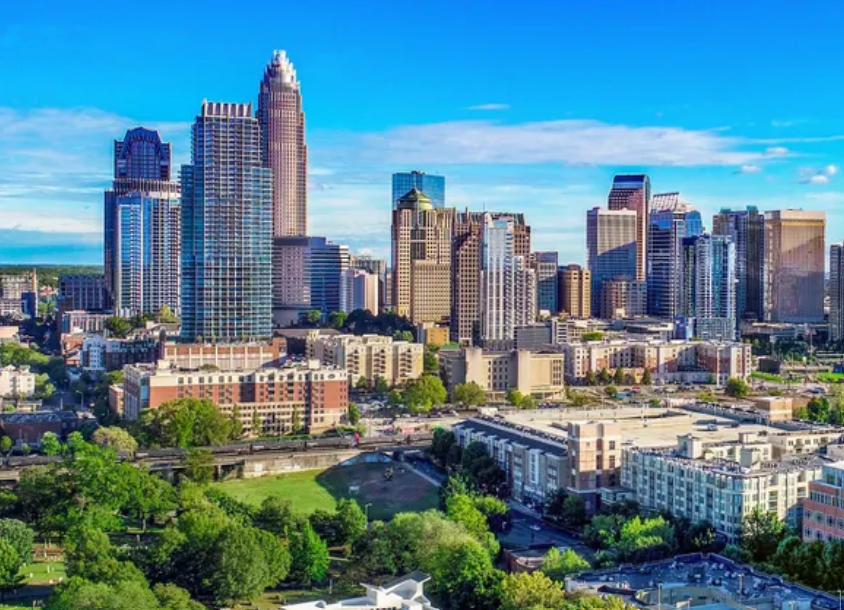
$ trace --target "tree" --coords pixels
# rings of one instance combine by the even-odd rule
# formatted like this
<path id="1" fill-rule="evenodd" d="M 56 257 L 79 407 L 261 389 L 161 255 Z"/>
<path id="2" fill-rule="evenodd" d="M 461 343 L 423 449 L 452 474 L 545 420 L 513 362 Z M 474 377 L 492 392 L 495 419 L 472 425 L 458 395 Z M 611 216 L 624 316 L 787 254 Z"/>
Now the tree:
<path id="1" fill-rule="evenodd" d="M 360 376 L 356 384 L 355 383 L 355 388 L 360 391 L 365 391 L 369 390 L 369 383 L 368 379 L 364 376 Z"/>
<path id="2" fill-rule="evenodd" d="M 10 452 L 13 446 L 13 440 L 8 436 L 3 436 L 0 440 L 0 452 L 6 455 Z"/>
<path id="3" fill-rule="evenodd" d="M 450 540 L 445 540 L 433 547 L 429 561 L 420 567 L 432 575 L 433 590 L 442 601 L 445 608 L 496 608 L 499 573 L 494 569 L 489 553 L 480 543 L 471 538 L 458 537 Z"/>
<path id="4" fill-rule="evenodd" d="M 599 331 L 592 332 L 587 332 L 583 333 L 581 337 L 581 341 L 585 343 L 590 342 L 597 341 L 601 341 L 603 338 L 603 333 Z"/>
<path id="5" fill-rule="evenodd" d="M 814 422 L 821 423 L 827 423 L 830 419 L 830 405 L 826 398 L 813 397 L 806 406 L 807 414 L 809 419 Z"/>
<path id="6" fill-rule="evenodd" d="M 597 383 L 597 379 L 595 373 L 591 370 L 586 370 L 584 381 L 586 385 L 591 386 L 595 386 Z"/>
<path id="7" fill-rule="evenodd" d="M 347 415 L 348 422 L 350 425 L 355 426 L 360 422 L 361 416 L 361 411 L 355 402 L 350 402 L 348 406 Z"/>
<path id="8" fill-rule="evenodd" d="M 335 311 L 330 313 L 328 317 L 328 324 L 331 328 L 338 329 L 343 328 L 346 322 L 348 315 L 346 312 L 339 311 Z"/>
<path id="9" fill-rule="evenodd" d="M 608 384 L 612 381 L 612 377 L 607 368 L 604 366 L 598 374 L 598 382 L 604 385 Z"/>
<path id="10" fill-rule="evenodd" d="M 726 384 L 725 393 L 730 396 L 736 398 L 742 398 L 746 397 L 749 391 L 749 386 L 742 379 L 733 377 L 728 379 Z"/>
<path id="11" fill-rule="evenodd" d="M 23 455 L 29 455 L 31 452 L 31 446 L 27 443 L 23 443 L 20 448 Z"/>
<path id="12" fill-rule="evenodd" d="M 238 438 L 238 432 L 232 418 L 226 417 L 212 401 L 193 398 L 182 398 L 164 403 L 156 409 L 147 409 L 143 411 L 141 418 L 142 435 L 148 445 L 153 446 L 187 448 L 199 446 L 221 445 Z"/>
<path id="13" fill-rule="evenodd" d="M 380 396 L 384 396 L 389 390 L 389 385 L 386 380 L 381 375 L 376 375 L 374 379 L 374 385 L 373 390 L 376 395 Z"/>
<path id="14" fill-rule="evenodd" d="M 94 431 L 91 440 L 100 446 L 113 448 L 116 452 L 124 452 L 133 453 L 138 447 L 138 442 L 125 429 L 114 426 L 112 427 L 101 427 Z"/>
<path id="15" fill-rule="evenodd" d="M 52 396 L 55 390 L 55 386 L 49 380 L 49 375 L 45 373 L 38 373 L 35 378 L 35 392 L 34 394 L 36 398 L 41 400 L 48 399 Z"/>
<path id="16" fill-rule="evenodd" d="M 269 496 L 263 500 L 254 518 L 254 522 L 255 526 L 265 530 L 277 536 L 287 538 L 291 536 L 295 523 L 295 519 L 290 501 L 278 496 Z"/>
<path id="17" fill-rule="evenodd" d="M 305 312 L 304 317 L 307 324 L 311 326 L 315 326 L 321 322 L 322 318 L 322 313 L 318 310 L 314 309 L 310 309 Z"/>
<path id="18" fill-rule="evenodd" d="M 161 606 L 162 610 L 205 610 L 205 606 L 198 602 L 191 599 L 189 592 L 172 584 L 166 584 L 158 583 L 153 588 L 153 592 Z"/>
<path id="19" fill-rule="evenodd" d="M 286 577 L 290 564 L 290 557 L 281 541 L 267 532 L 249 527 L 235 526 L 224 529 L 215 544 L 215 553 L 211 585 L 215 601 L 219 604 L 233 605 L 242 601 L 251 601 L 262 593 L 268 586 L 273 586 Z"/>
<path id="20" fill-rule="evenodd" d="M 500 547 L 494 537 L 489 530 L 487 518 L 477 507 L 471 496 L 464 494 L 453 494 L 446 499 L 446 507 L 445 514 L 451 520 L 462 525 L 468 533 L 489 550 L 491 558 L 497 556 Z"/>
<path id="21" fill-rule="evenodd" d="M 552 547 L 545 555 L 541 570 L 545 575 L 554 580 L 564 580 L 565 576 L 589 570 L 591 566 L 588 561 L 579 556 L 574 550 L 568 549 L 562 553 L 556 547 Z"/>
<path id="22" fill-rule="evenodd" d="M 535 410 L 538 406 L 538 402 L 536 398 L 529 394 L 523 396 L 520 406 L 521 409 L 528 410 Z"/>
<path id="23" fill-rule="evenodd" d="M 307 586 L 321 582 L 326 576 L 330 560 L 327 545 L 315 532 L 309 522 L 305 521 L 302 526 L 300 531 L 292 535 L 290 543 L 291 565 L 291 579 L 295 582 Z"/>
<path id="24" fill-rule="evenodd" d="M 178 317 L 174 315 L 170 306 L 165 304 L 160 307 L 157 317 L 159 323 L 175 323 L 179 321 Z"/>
<path id="25" fill-rule="evenodd" d="M 184 473 L 187 478 L 197 484 L 204 485 L 213 481 L 214 477 L 214 458 L 210 450 L 201 448 L 190 448 L 184 458 Z"/>
<path id="26" fill-rule="evenodd" d="M 652 385 L 652 377 L 651 372 L 649 368 L 645 368 L 645 369 L 641 378 L 641 385 L 648 386 Z"/>
<path id="27" fill-rule="evenodd" d="M 447 392 L 440 378 L 430 375 L 423 375 L 422 377 L 409 383 L 403 395 L 404 402 L 412 412 L 425 412 L 429 411 L 434 407 L 441 405 L 447 400 Z"/>
<path id="28" fill-rule="evenodd" d="M 423 368 L 424 374 L 431 375 L 439 375 L 439 361 L 436 355 L 426 350 L 423 357 Z"/>
<path id="29" fill-rule="evenodd" d="M 4 540 L 11 544 L 17 553 L 19 558 L 23 564 L 28 564 L 32 562 L 33 554 L 34 531 L 23 522 L 15 519 L 0 519 L 0 539 Z"/>
<path id="30" fill-rule="evenodd" d="M 541 571 L 530 573 L 525 572 L 510 574 L 504 577 L 501 583 L 501 589 L 500 610 L 562 610 L 567 607 L 564 588 L 558 583 L 553 581 Z"/>
<path id="31" fill-rule="evenodd" d="M 58 455 L 61 451 L 61 444 L 58 439 L 57 435 L 53 432 L 45 432 L 42 436 L 40 443 L 40 452 L 45 455 L 52 456 Z"/>
<path id="32" fill-rule="evenodd" d="M 346 570 L 355 570 L 354 575 L 358 576 L 359 571 L 360 580 L 382 575 L 395 575 L 397 570 L 392 534 L 388 525 L 381 521 L 373 521 L 360 539 L 355 542 L 352 551 L 353 560 L 347 565 Z"/>
<path id="33" fill-rule="evenodd" d="M 467 407 L 478 406 L 482 406 L 486 404 L 487 398 L 485 391 L 474 381 L 467 382 L 469 383 L 455 385 L 453 391 L 453 401 L 461 404 Z"/>
<path id="34" fill-rule="evenodd" d="M 774 556 L 780 543 L 785 536 L 786 530 L 785 524 L 781 521 L 775 513 L 768 512 L 757 506 L 752 512 L 745 517 L 742 529 L 741 547 L 750 554 L 752 560 L 758 562 L 765 561 Z"/>
<path id="35" fill-rule="evenodd" d="M 625 377 L 624 373 L 621 367 L 618 367 L 615 371 L 613 378 L 613 383 L 617 385 L 623 385 Z"/>
<path id="36" fill-rule="evenodd" d="M 302 422 L 301 415 L 298 408 L 294 407 L 292 412 L 291 419 L 291 432 L 294 434 L 298 433 L 302 428 Z"/>
<path id="37" fill-rule="evenodd" d="M 353 545 L 357 540 L 363 536 L 367 526 L 367 519 L 358 502 L 352 499 L 342 499 L 337 501 L 336 512 L 336 529 L 342 545 Z"/>
<path id="38" fill-rule="evenodd" d="M 0 538 L 0 601 L 5 601 L 5 595 L 21 586 L 23 582 L 23 576 L 19 574 L 20 569 L 23 564 L 21 558 L 13 545 L 7 540 Z"/>
<path id="39" fill-rule="evenodd" d="M 260 436 L 263 432 L 263 421 L 261 416 L 259 412 L 255 410 L 252 417 L 252 436 Z"/>
<path id="40" fill-rule="evenodd" d="M 507 402 L 511 405 L 515 407 L 520 407 L 524 398 L 522 394 L 517 388 L 511 388 L 507 390 L 506 396 Z"/>
<path id="41" fill-rule="evenodd" d="M 613 385 L 609 385 L 604 388 L 604 392 L 607 397 L 613 399 L 617 398 L 618 392 L 617 388 Z"/>
<path id="42" fill-rule="evenodd" d="M 402 393 L 398 389 L 394 389 L 390 391 L 388 397 L 388 401 L 391 406 L 395 408 L 401 406 L 404 398 Z"/>
<path id="43" fill-rule="evenodd" d="M 70 529 L 64 538 L 63 543 L 66 567 L 68 575 L 83 578 L 90 581 L 108 584 L 113 584 L 123 581 L 132 581 L 145 582 L 144 576 L 133 562 L 121 561 L 116 557 L 116 551 L 105 532 L 89 524 L 80 524 Z"/>
<path id="44" fill-rule="evenodd" d="M 105 328 L 109 333 L 111 335 L 117 338 L 125 338 L 133 328 L 132 323 L 127 319 L 117 316 L 112 316 L 107 319 L 105 323 Z"/>
<path id="45" fill-rule="evenodd" d="M 394 340 L 399 341 L 414 342 L 414 336 L 412 332 L 408 330 L 396 330 L 393 335 Z"/>
<path id="46" fill-rule="evenodd" d="M 573 407 L 582 407 L 588 405 L 591 401 L 590 396 L 585 392 L 571 392 L 569 399 L 570 402 Z"/>

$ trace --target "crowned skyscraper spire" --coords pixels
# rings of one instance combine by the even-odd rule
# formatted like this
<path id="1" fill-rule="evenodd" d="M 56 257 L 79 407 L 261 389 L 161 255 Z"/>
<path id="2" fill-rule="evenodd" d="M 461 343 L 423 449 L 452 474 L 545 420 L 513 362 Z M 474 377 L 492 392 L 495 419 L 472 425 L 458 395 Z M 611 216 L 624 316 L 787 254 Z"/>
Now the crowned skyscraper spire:
<path id="1" fill-rule="evenodd" d="M 305 143 L 305 125 L 300 86 L 294 66 L 284 51 L 276 51 L 265 69 L 259 92 L 257 116 L 262 130 L 262 157 L 264 166 L 271 169 L 273 174 L 273 237 L 307 235 L 307 147 Z"/>

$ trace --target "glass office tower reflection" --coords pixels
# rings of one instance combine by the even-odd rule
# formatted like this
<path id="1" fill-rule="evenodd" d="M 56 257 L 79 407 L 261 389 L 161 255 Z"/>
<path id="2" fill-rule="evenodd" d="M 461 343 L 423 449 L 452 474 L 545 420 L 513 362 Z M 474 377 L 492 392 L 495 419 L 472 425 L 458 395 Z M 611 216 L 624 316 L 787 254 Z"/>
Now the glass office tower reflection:
<path id="1" fill-rule="evenodd" d="M 425 194 L 431 201 L 434 208 L 439 209 L 445 207 L 445 177 L 426 173 L 421 171 L 414 170 L 410 172 L 406 172 L 394 173 L 392 177 L 392 208 L 396 209 L 398 200 L 415 188 Z"/>

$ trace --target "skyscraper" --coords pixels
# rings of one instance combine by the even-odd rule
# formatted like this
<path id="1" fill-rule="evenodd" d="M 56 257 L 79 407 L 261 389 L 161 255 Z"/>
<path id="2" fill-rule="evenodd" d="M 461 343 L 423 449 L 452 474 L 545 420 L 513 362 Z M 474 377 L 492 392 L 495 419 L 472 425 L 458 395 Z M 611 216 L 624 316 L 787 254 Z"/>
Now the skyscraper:
<path id="1" fill-rule="evenodd" d="M 587 319 L 592 316 L 592 300 L 591 296 L 592 290 L 591 272 L 578 265 L 573 264 L 558 268 L 559 295 L 558 300 L 559 310 L 571 317 Z"/>
<path id="2" fill-rule="evenodd" d="M 648 313 L 657 317 L 673 318 L 680 313 L 682 298 L 682 256 L 683 238 L 694 237 L 702 233 L 702 223 L 700 213 L 687 204 L 677 201 L 670 206 L 664 205 L 661 199 L 676 194 L 679 199 L 679 193 L 654 195 L 655 209 L 657 201 L 661 204 L 659 208 L 651 211 L 648 234 L 648 272 L 647 281 L 648 303 Z"/>
<path id="3" fill-rule="evenodd" d="M 265 69 L 259 92 L 257 116 L 262 133 L 262 161 L 264 166 L 272 170 L 272 233 L 273 237 L 300 236 L 307 234 L 307 146 L 305 140 L 305 116 L 303 111 L 301 90 L 294 66 L 284 51 L 276 51 Z"/>
<path id="4" fill-rule="evenodd" d="M 436 175 L 428 174 L 422 171 L 414 170 L 409 172 L 404 172 L 394 173 L 392 177 L 392 208 L 396 210 L 398 200 L 414 188 L 418 189 L 426 195 L 431 201 L 433 207 L 437 209 L 445 208 L 445 177 Z"/>
<path id="5" fill-rule="evenodd" d="M 702 339 L 723 340 L 734 340 L 736 336 L 736 259 L 735 246 L 727 236 L 714 236 L 705 234 L 700 236 L 683 239 L 683 301 L 681 312 L 684 317 L 694 320 L 694 335 Z"/>
<path id="6" fill-rule="evenodd" d="M 236 341 L 265 338 L 272 334 L 272 292 L 271 288 L 272 250 L 272 171 L 262 166 L 260 125 L 253 116 L 251 104 L 220 103 L 204 101 L 192 129 L 192 164 L 182 166 L 182 245 L 182 338 L 186 340 Z"/>
<path id="7" fill-rule="evenodd" d="M 766 320 L 776 322 L 806 323 L 824 321 L 825 225 L 825 213 L 821 211 L 783 210 L 769 212 L 765 214 L 764 249 L 765 256 L 764 273 Z"/>
<path id="8" fill-rule="evenodd" d="M 481 308 L 481 334 L 484 345 L 495 344 L 505 347 L 510 347 L 515 338 L 515 328 L 533 323 L 536 318 L 536 282 L 534 270 L 530 268 L 527 257 L 515 255 L 516 229 L 514 219 L 506 216 L 495 217 L 487 212 L 484 217 L 482 237 Z"/>
<path id="9" fill-rule="evenodd" d="M 736 267 L 737 283 L 736 287 L 737 315 L 738 319 L 762 320 L 764 310 L 764 214 L 759 212 L 756 207 L 748 206 L 746 210 L 735 210 L 723 209 L 713 217 L 713 235 L 723 235 L 729 237 L 736 246 Z"/>
<path id="10" fill-rule="evenodd" d="M 587 259 L 592 281 L 592 312 L 601 311 L 601 290 L 605 280 L 635 280 L 637 276 L 637 247 L 638 213 L 634 210 L 623 209 L 609 210 L 595 208 L 587 212 Z"/>
<path id="11" fill-rule="evenodd" d="M 830 305 L 829 319 L 830 335 L 830 340 L 836 342 L 844 340 L 844 245 L 840 244 L 833 244 L 830 248 L 830 283 L 829 287 Z"/>
<path id="12" fill-rule="evenodd" d="M 537 291 L 537 306 L 539 310 L 545 310 L 553 314 L 559 312 L 558 297 L 558 252 L 536 252 L 531 254 L 532 265 L 536 273 Z"/>
<path id="13" fill-rule="evenodd" d="M 178 183 L 170 180 L 170 144 L 162 142 L 158 132 L 142 128 L 128 130 L 123 140 L 116 140 L 114 144 L 114 180 L 111 189 L 105 192 L 105 232 L 104 249 L 105 277 L 111 306 L 119 313 L 126 315 L 145 313 L 157 314 L 165 304 L 174 314 L 180 311 L 181 204 Z"/>
<path id="14" fill-rule="evenodd" d="M 464 345 L 479 345 L 481 340 L 481 274 L 483 267 L 482 256 L 483 252 L 482 244 L 486 213 L 465 211 L 456 214 L 452 247 L 452 303 L 450 323 L 451 340 Z M 508 218 L 512 220 L 514 235 L 514 252 L 516 256 L 528 257 L 530 253 L 531 235 L 530 228 L 526 223 L 524 215 L 494 212 L 489 214 L 493 219 Z"/>
<path id="15" fill-rule="evenodd" d="M 637 212 L 636 231 L 636 270 L 635 279 L 642 281 L 646 280 L 647 268 L 647 238 L 651 200 L 651 187 L 649 177 L 643 174 L 636 174 L 632 175 L 618 175 L 614 177 L 612 186 L 608 196 L 608 210 L 633 210 Z"/>
<path id="16" fill-rule="evenodd" d="M 392 228 L 392 256 L 393 306 L 399 315 L 409 316 L 414 323 L 427 322 L 439 322 L 449 317 L 451 306 L 451 242 L 453 234 L 455 209 L 434 209 L 430 199 L 416 187 L 399 199 L 397 209 L 393 211 Z"/>

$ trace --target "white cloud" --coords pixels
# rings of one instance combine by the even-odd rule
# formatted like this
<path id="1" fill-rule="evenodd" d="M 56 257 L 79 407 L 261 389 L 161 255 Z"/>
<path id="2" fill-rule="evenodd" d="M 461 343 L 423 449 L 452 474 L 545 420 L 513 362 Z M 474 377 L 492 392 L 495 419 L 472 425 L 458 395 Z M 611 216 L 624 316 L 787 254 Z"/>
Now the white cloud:
<path id="1" fill-rule="evenodd" d="M 801 184 L 816 185 L 825 185 L 830 182 L 830 178 L 838 173 L 838 166 L 831 164 L 818 169 L 806 168 L 799 168 L 799 174 L 800 178 L 799 181 Z"/>
<path id="2" fill-rule="evenodd" d="M 738 174 L 747 174 L 758 173 L 762 171 L 762 168 L 757 165 L 751 164 L 745 164 L 738 169 L 733 173 Z"/>
<path id="3" fill-rule="evenodd" d="M 770 147 L 765 150 L 765 155 L 770 156 L 780 156 L 787 155 L 789 151 L 786 147 L 778 146 L 773 146 L 775 147 Z"/>
<path id="4" fill-rule="evenodd" d="M 795 123 L 792 121 L 772 120 L 770 124 L 774 127 L 789 127 L 793 125 Z"/>
<path id="5" fill-rule="evenodd" d="M 825 176 L 833 176 L 838 173 L 838 167 L 834 165 L 830 164 L 821 169 L 819 173 Z"/>
<path id="6" fill-rule="evenodd" d="M 803 184 L 816 185 L 825 185 L 829 183 L 829 178 L 825 175 L 818 174 L 810 177 L 802 181 Z"/>
<path id="7" fill-rule="evenodd" d="M 476 111 L 489 111 L 508 110 L 510 107 L 510 105 L 505 103 L 485 103 L 487 104 L 474 105 L 467 108 L 467 110 Z"/>

